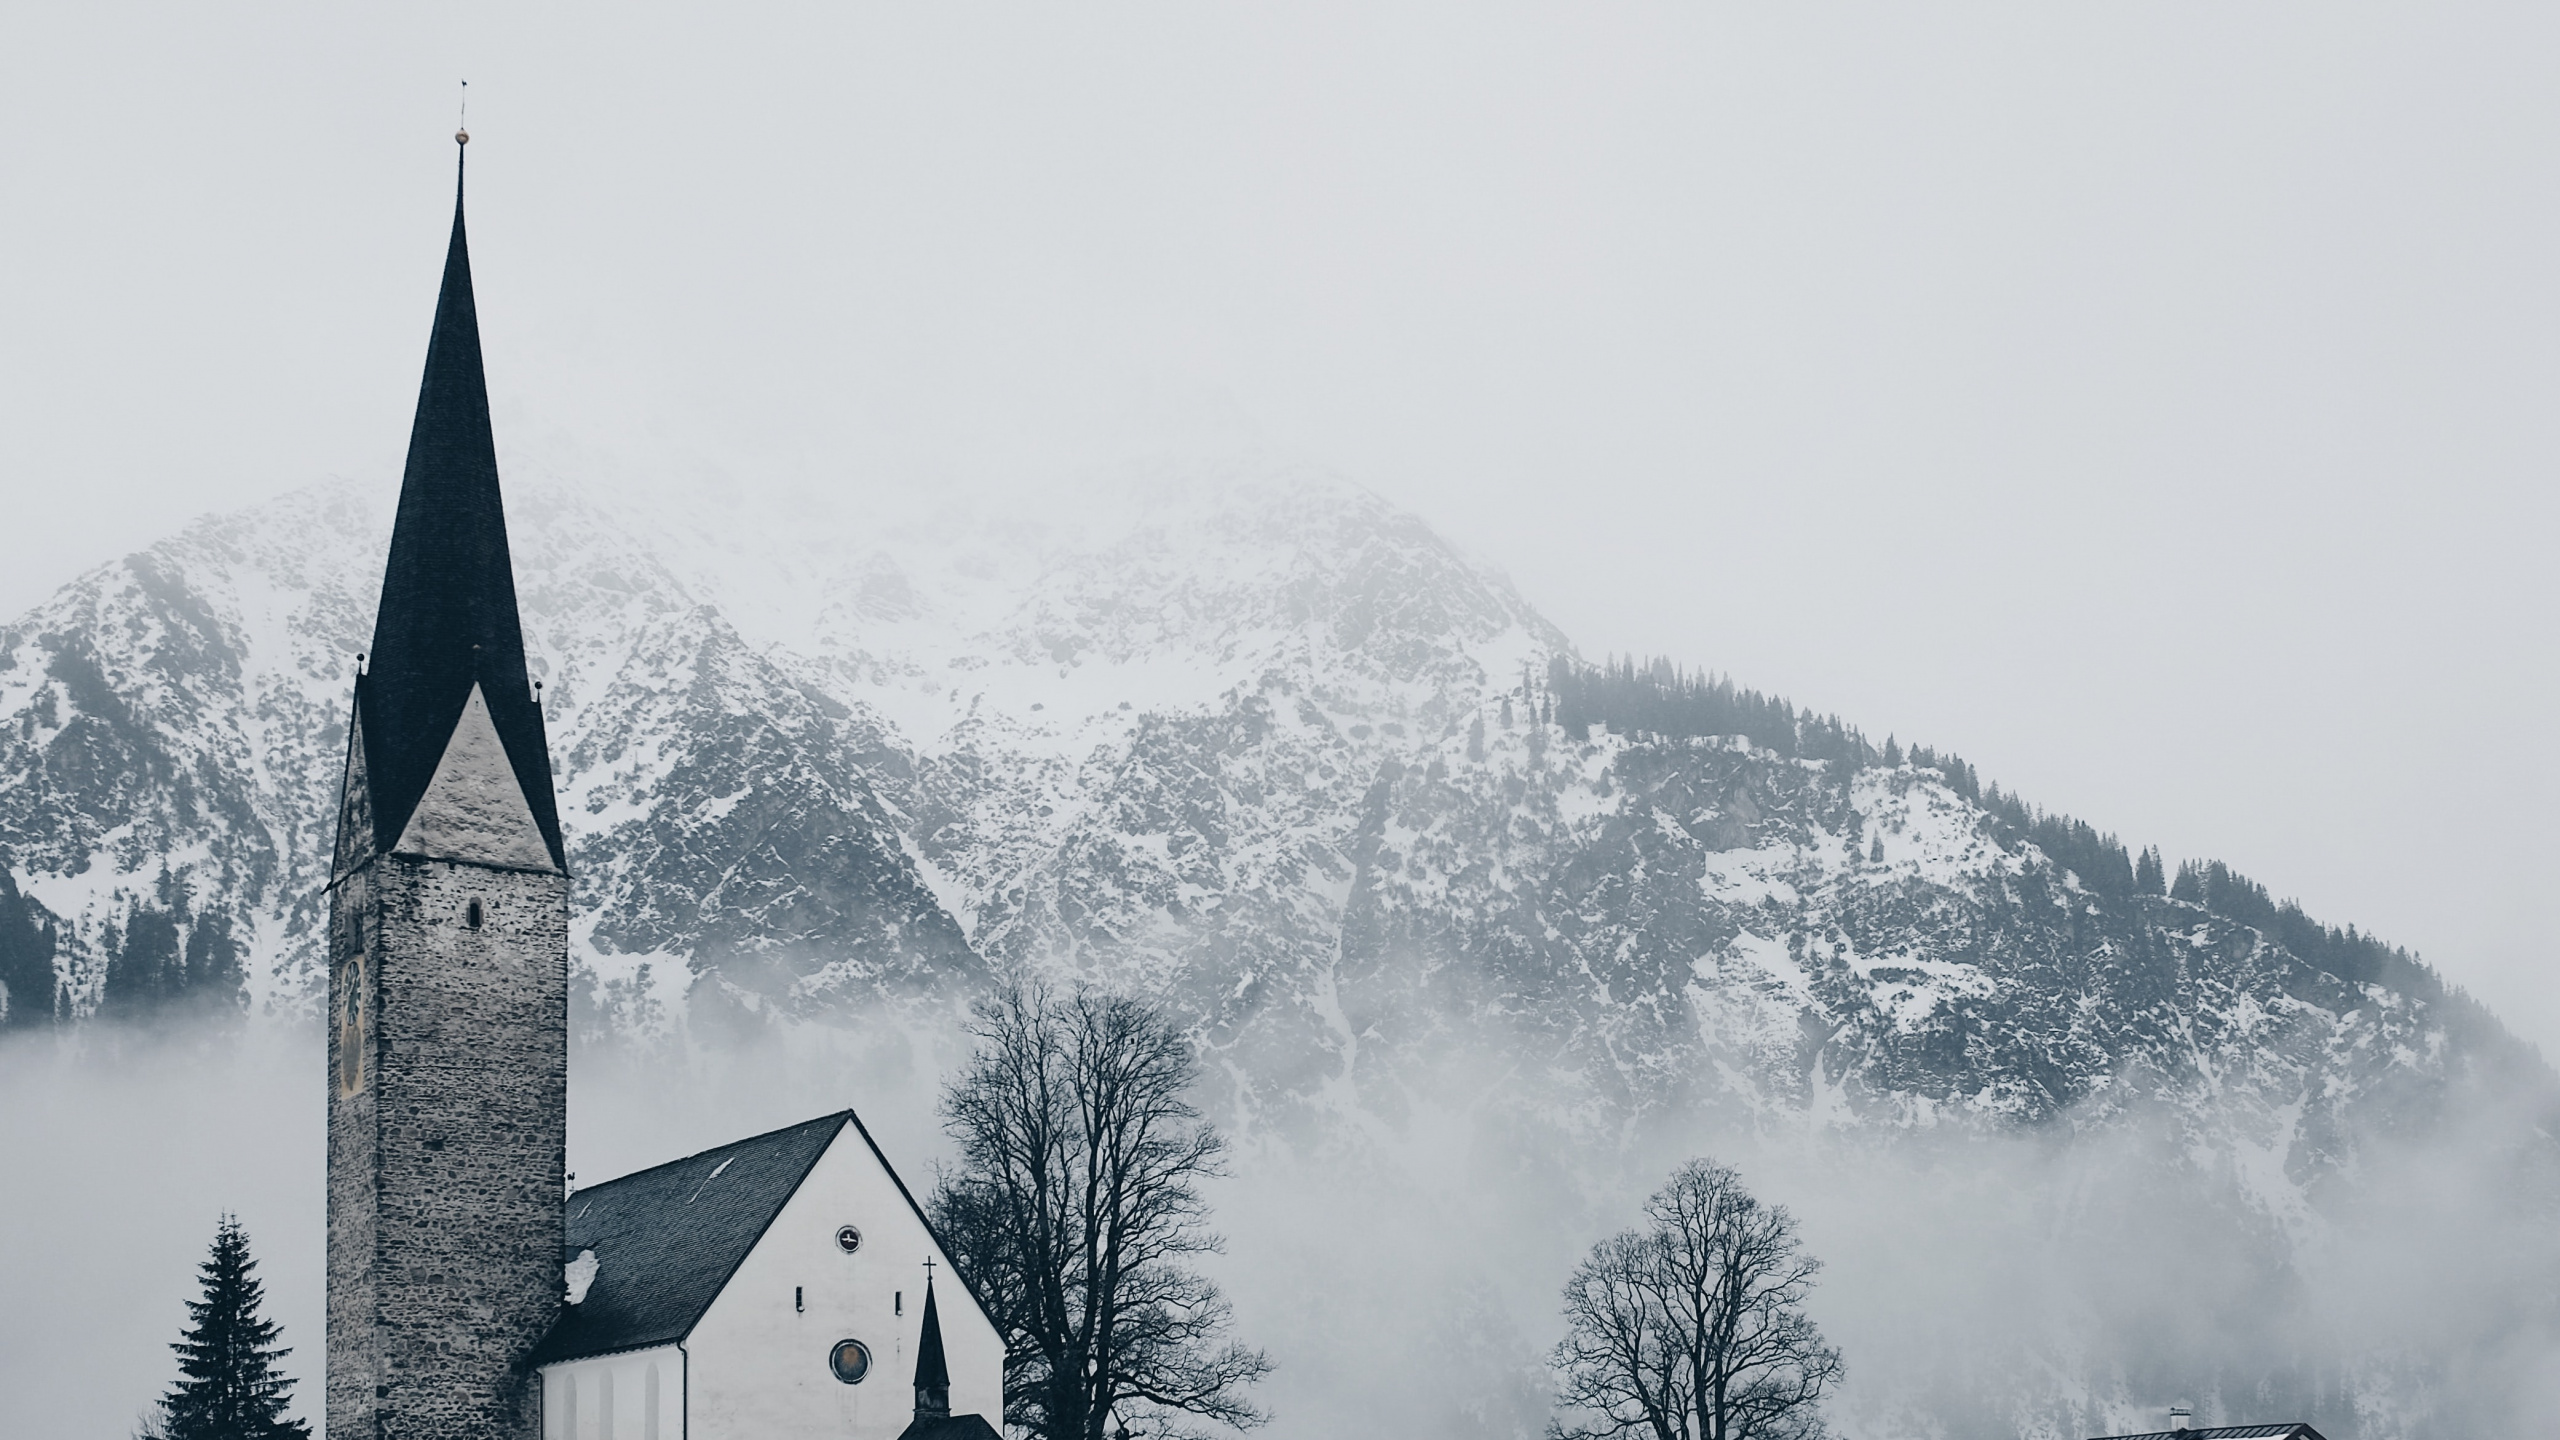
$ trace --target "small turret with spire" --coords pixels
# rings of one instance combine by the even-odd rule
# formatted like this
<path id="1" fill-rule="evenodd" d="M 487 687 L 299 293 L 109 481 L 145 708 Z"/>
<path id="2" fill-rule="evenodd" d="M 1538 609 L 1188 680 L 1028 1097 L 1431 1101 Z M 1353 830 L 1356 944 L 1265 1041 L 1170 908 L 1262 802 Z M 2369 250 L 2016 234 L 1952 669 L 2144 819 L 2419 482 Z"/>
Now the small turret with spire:
<path id="1" fill-rule="evenodd" d="M 998 1440 L 998 1432 L 979 1414 L 956 1415 L 951 1414 L 949 1369 L 932 1278 L 928 1272 L 914 1375 L 914 1418 L 899 1440 Z"/>
<path id="2" fill-rule="evenodd" d="M 914 1413 L 918 1420 L 947 1418 L 950 1414 L 949 1392 L 950 1380 L 932 1279 L 928 1276 L 914 1380 Z"/>

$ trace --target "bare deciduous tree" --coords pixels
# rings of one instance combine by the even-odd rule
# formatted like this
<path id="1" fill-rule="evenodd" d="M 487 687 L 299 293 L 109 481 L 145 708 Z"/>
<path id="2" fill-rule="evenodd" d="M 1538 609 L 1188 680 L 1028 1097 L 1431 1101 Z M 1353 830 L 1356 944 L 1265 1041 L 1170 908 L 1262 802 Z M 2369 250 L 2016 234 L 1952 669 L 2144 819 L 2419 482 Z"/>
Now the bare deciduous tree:
<path id="1" fill-rule="evenodd" d="M 1230 1311 L 1220 1291 L 1183 1262 L 1218 1248 L 1197 1184 L 1219 1173 L 1224 1143 L 1186 1098 L 1194 1072 L 1190 1048 L 1163 1017 L 1139 1002 L 1082 990 L 1062 999 L 1034 984 L 1016 982 L 979 1006 L 973 1030 L 980 1048 L 943 1097 L 945 1121 L 960 1144 L 960 1163 L 940 1180 L 933 1204 L 937 1224 L 978 1287 L 1007 1343 L 1006 1402 L 1009 1421 L 1047 1440 L 1110 1440 L 1126 1424 L 1136 1433 L 1171 1434 L 1187 1418 L 1246 1428 L 1264 1419 L 1242 1392 L 1270 1368 L 1264 1356 L 1225 1339 Z"/>
<path id="2" fill-rule="evenodd" d="M 1550 1427 L 1560 1440 L 1637 1435 L 1662 1440 L 1812 1440 L 1824 1433 L 1818 1401 L 1842 1377 L 1842 1361 L 1801 1309 L 1820 1263 L 1803 1252 L 1790 1214 L 1751 1197 L 1730 1168 L 1699 1159 L 1684 1165 L 1646 1204 L 1647 1225 L 1601 1241 L 1571 1275 L 1563 1297 L 1568 1332 L 1554 1356 L 1564 1381 L 1559 1401 L 1573 1419 Z"/>

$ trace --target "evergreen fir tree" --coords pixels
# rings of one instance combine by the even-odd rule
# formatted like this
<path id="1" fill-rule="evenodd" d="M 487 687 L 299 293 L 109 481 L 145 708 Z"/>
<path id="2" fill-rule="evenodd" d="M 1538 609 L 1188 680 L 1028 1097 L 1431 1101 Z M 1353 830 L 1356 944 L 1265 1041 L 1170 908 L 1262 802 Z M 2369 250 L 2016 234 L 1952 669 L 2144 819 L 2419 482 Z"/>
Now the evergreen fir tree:
<path id="1" fill-rule="evenodd" d="M 155 883 L 155 892 L 160 905 L 171 913 L 174 921 L 182 923 L 188 918 L 191 890 L 182 874 L 173 871 L 165 859 Z"/>
<path id="2" fill-rule="evenodd" d="M 1482 714 L 1478 713 L 1474 716 L 1468 733 L 1467 754 L 1470 761 L 1481 761 L 1484 757 L 1485 726 Z"/>
<path id="3" fill-rule="evenodd" d="M 2184 861 L 2178 873 L 2170 893 L 2172 899 L 2201 905 L 2205 903 L 2203 873 L 2193 861 Z"/>
<path id="4" fill-rule="evenodd" d="M 170 911 L 145 904 L 136 906 L 122 926 L 120 936 L 111 931 L 110 958 L 101 992 L 100 1015 L 125 1020 L 154 1018 L 185 986 L 184 958 L 175 916 Z"/>
<path id="5" fill-rule="evenodd" d="M 2146 847 L 2141 853 L 2136 866 L 2135 887 L 2138 893 L 2150 896 L 2160 896 L 2166 893 L 2164 867 L 2162 857 L 2156 847 Z"/>
<path id="6" fill-rule="evenodd" d="M 199 913 L 189 932 L 184 951 L 184 988 L 190 1000 L 217 1014 L 236 1013 L 246 1008 L 247 999 L 243 948 L 235 937 L 228 917 L 209 909 Z"/>
<path id="7" fill-rule="evenodd" d="M 40 906 L 22 896 L 5 864 L 0 864 L 0 1029 L 25 1029 L 49 1024 L 54 1019 L 58 986 L 55 972 L 56 936 L 51 926 L 39 922 Z"/>
<path id="8" fill-rule="evenodd" d="M 169 1440 L 309 1440 L 308 1422 L 284 1418 L 293 1382 L 277 1364 L 290 1350 L 276 1343 L 281 1327 L 259 1314 L 264 1295 L 245 1234 L 234 1215 L 222 1216 L 208 1259 L 201 1268 L 203 1299 L 187 1303 L 192 1325 L 172 1347 L 178 1354 L 181 1377 L 161 1403 L 159 1433 Z"/>

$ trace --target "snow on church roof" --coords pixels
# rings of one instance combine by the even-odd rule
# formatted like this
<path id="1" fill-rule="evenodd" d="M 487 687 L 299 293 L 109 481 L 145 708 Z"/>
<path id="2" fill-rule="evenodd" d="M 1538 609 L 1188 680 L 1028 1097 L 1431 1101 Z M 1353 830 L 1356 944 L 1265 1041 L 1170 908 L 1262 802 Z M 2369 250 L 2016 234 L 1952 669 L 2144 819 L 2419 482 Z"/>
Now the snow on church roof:
<path id="1" fill-rule="evenodd" d="M 567 1200 L 564 1258 L 593 1250 L 597 1266 L 581 1304 L 568 1306 L 531 1361 L 538 1365 L 676 1342 L 690 1332 L 828 1148 L 848 1125 L 858 1133 L 921 1220 L 923 1213 L 854 1112 L 846 1109 L 579 1190 Z"/>

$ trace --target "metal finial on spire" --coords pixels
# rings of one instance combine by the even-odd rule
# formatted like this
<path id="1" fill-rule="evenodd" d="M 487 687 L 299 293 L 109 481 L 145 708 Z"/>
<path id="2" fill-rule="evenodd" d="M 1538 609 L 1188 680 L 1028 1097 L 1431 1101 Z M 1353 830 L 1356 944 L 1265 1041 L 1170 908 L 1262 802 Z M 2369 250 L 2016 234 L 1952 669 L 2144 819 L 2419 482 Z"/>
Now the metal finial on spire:
<path id="1" fill-rule="evenodd" d="M 467 79 L 461 81 L 462 93 L 460 111 L 458 115 L 458 126 L 455 138 L 458 145 L 468 145 L 469 139 L 467 128 Z"/>

